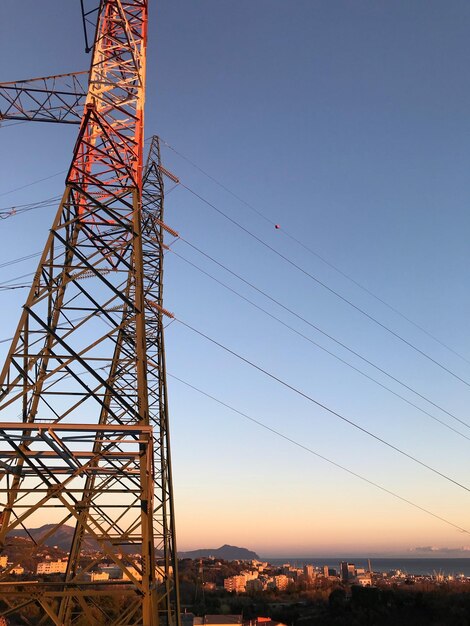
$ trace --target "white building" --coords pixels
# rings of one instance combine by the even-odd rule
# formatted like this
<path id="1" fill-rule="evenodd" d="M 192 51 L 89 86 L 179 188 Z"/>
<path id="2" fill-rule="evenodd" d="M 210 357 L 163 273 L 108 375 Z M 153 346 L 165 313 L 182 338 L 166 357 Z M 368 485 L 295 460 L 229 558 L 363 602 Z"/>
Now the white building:
<path id="1" fill-rule="evenodd" d="M 65 573 L 67 568 L 67 561 L 58 560 L 56 561 L 46 561 L 38 563 L 36 573 L 43 575 L 49 575 L 59 573 Z"/>

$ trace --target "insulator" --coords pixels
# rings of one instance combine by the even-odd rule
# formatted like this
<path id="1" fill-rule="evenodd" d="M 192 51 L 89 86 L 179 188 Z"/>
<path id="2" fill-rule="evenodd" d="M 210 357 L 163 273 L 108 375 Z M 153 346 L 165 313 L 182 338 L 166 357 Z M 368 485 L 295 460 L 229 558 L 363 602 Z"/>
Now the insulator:
<path id="1" fill-rule="evenodd" d="M 179 178 L 173 174 L 165 168 L 160 164 L 159 163 L 158 167 L 161 172 L 176 184 L 179 184 L 180 182 Z"/>
<path id="2" fill-rule="evenodd" d="M 69 279 L 75 280 L 79 280 L 91 278 L 97 274 L 104 275 L 110 273 L 112 270 L 109 268 L 103 268 L 101 269 L 97 268 L 94 270 L 87 270 L 83 272 L 79 272 L 71 275 Z"/>
<path id="3" fill-rule="evenodd" d="M 179 238 L 179 233 L 167 225 L 157 217 L 153 216 L 153 221 L 160 226 L 167 232 L 171 235 L 177 238 Z"/>
<path id="4" fill-rule="evenodd" d="M 152 307 L 156 309 L 166 316 L 174 320 L 175 316 L 175 315 L 167 310 L 160 306 L 157 302 L 149 300 L 146 300 L 146 303 Z"/>

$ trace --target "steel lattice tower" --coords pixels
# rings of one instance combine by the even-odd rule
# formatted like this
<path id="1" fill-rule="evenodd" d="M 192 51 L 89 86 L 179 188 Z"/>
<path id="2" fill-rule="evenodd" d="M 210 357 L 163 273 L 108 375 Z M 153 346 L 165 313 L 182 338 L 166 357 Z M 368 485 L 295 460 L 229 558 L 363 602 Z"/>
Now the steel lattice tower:
<path id="1" fill-rule="evenodd" d="M 22 624 L 55 624 L 176 625 L 180 623 L 163 328 L 163 231 L 176 234 L 163 223 L 163 183 L 158 140 L 153 138 L 145 170 L 143 166 L 145 75 L 148 0 L 100 0 L 95 39 L 83 115 L 65 190 L 0 377 L 0 545 L 7 550 L 14 532 L 50 522 L 41 537 L 34 536 L 31 553 L 35 553 L 66 524 L 75 527 L 65 575 L 52 583 L 11 581 L 11 565 L 0 577 L 1 615 L 12 616 Z M 103 555 L 121 572 L 124 580 L 98 582 L 89 577 Z M 81 93 L 64 104 L 66 114 L 75 114 Z M 41 103 L 37 120 L 56 122 Z M 49 102 L 50 79 L 41 79 Z M 83 549 L 96 550 L 84 563 Z M 59 92 L 60 107 L 67 98 Z M 7 89 L 21 90 L 17 83 Z"/>

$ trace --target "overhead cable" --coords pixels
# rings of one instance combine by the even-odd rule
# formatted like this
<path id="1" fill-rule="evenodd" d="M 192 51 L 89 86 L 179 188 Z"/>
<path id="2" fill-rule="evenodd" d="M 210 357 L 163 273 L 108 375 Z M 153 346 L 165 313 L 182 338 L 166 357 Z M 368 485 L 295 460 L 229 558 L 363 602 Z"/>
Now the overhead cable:
<path id="1" fill-rule="evenodd" d="M 416 322 L 372 291 L 350 275 L 342 270 L 315 250 L 293 235 L 282 225 L 280 233 L 293 241 L 322 262 L 369 295 L 425 334 L 446 349 L 466 362 L 470 364 L 470 360 L 427 330 L 421 325 Z M 198 165 L 192 160 L 177 150 L 165 140 L 160 137 L 160 141 L 169 149 L 196 169 L 237 200 L 248 208 L 266 222 L 275 227 L 278 225 L 260 210 L 225 185 Z"/>
<path id="2" fill-rule="evenodd" d="M 181 319 L 176 317 L 176 321 L 180 324 L 224 351 L 263 374 L 269 378 L 332 415 L 389 448 L 444 479 L 470 493 L 470 488 L 436 469 L 401 449 L 355 422 L 351 419 L 332 409 L 303 391 L 274 374 L 211 337 L 202 331 L 197 329 Z"/>
<path id="3" fill-rule="evenodd" d="M 238 297 L 294 333 L 355 371 L 408 404 L 451 431 L 469 441 L 470 437 L 457 430 L 445 422 L 387 386 L 333 352 L 329 350 L 306 335 L 288 324 L 273 314 L 257 304 L 208 272 L 179 253 L 172 249 L 173 254 L 203 274 Z"/>
<path id="4" fill-rule="evenodd" d="M 61 171 L 51 175 L 31 182 L 16 188 L 10 190 L 5 192 L 0 193 L 0 196 L 8 195 L 9 194 L 18 191 L 22 190 L 29 187 L 37 184 L 51 179 L 63 174 L 67 173 L 68 170 L 63 170 Z"/>
<path id="5" fill-rule="evenodd" d="M 451 412 L 427 397 L 410 386 L 347 345 L 308 320 L 304 317 L 252 283 L 207 253 L 184 238 L 180 235 L 180 240 L 209 260 L 229 273 L 245 284 L 271 301 L 281 308 L 294 316 L 350 353 L 414 394 L 427 402 L 467 428 L 470 428 L 469 424 Z"/>
<path id="6" fill-rule="evenodd" d="M 308 453 L 313 455 L 320 459 L 374 487 L 442 522 L 466 534 L 470 534 L 470 531 L 410 500 L 343 465 L 342 465 L 319 453 L 289 436 L 279 431 L 257 419 L 237 409 L 207 392 L 184 380 L 168 372 L 168 376 L 235 413 L 254 423 L 264 429 L 292 444 Z"/>
<path id="7" fill-rule="evenodd" d="M 40 252 L 36 252 L 25 256 L 10 260 L 0 264 L 0 268 L 8 267 L 15 264 L 37 257 L 41 254 Z"/>
<path id="8" fill-rule="evenodd" d="M 0 209 L 0 219 L 6 219 L 10 217 L 34 210 L 41 209 L 54 205 L 61 198 L 57 196 L 40 201 L 32 203 L 11 206 Z"/>
<path id="9" fill-rule="evenodd" d="M 309 271 L 299 265 L 277 250 L 269 244 L 249 230 L 212 203 L 180 181 L 180 186 L 196 197 L 260 244 L 313 281 L 360 313 L 368 319 L 403 343 L 419 354 L 470 388 L 470 382 L 466 380 L 419 348 L 360 307 L 309 272 Z"/>
<path id="10" fill-rule="evenodd" d="M 24 274 L 2 282 L 1 284 L 0 282 L 0 287 L 2 287 L 11 283 L 17 280 L 18 280 L 29 277 L 34 276 L 35 272 L 30 272 L 25 274 Z"/>

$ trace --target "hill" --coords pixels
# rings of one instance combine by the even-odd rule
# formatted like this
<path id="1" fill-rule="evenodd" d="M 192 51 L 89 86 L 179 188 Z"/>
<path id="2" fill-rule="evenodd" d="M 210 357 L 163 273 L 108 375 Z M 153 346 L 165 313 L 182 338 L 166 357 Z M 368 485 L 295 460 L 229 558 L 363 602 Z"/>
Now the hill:
<path id="1" fill-rule="evenodd" d="M 210 548 L 184 552 L 178 552 L 178 558 L 189 558 L 194 559 L 212 557 L 229 561 L 234 560 L 259 560 L 259 557 L 256 553 L 245 548 L 232 546 L 226 544 L 218 548 Z"/>
<path id="2" fill-rule="evenodd" d="M 74 532 L 73 526 L 63 525 L 45 541 L 44 545 L 48 547 L 56 547 L 66 552 L 70 550 Z M 37 528 L 27 530 L 17 529 L 11 533 L 10 537 L 31 538 L 36 540 L 43 536 L 55 526 L 54 524 L 47 524 Z M 91 538 L 85 537 L 83 543 L 84 549 L 92 551 L 99 550 L 99 546 L 97 542 Z"/>
<path id="3" fill-rule="evenodd" d="M 245 548 L 232 546 L 226 544 L 218 548 L 210 548 L 178 553 L 178 558 L 189 558 L 194 559 L 208 557 L 212 557 L 228 561 L 235 560 L 259 560 L 259 556 L 256 553 Z M 56 547 L 65 552 L 69 551 L 71 546 L 74 530 L 73 526 L 63 525 L 47 539 L 44 545 L 48 547 Z M 11 537 L 30 538 L 36 540 L 45 534 L 55 526 L 52 524 L 48 524 L 37 528 L 25 530 L 18 529 L 11 533 Z M 90 551 L 99 551 L 99 545 L 94 539 L 85 537 L 83 543 L 83 549 Z M 125 552 L 129 552 L 136 548 L 129 546 L 122 546 L 121 549 Z"/>

